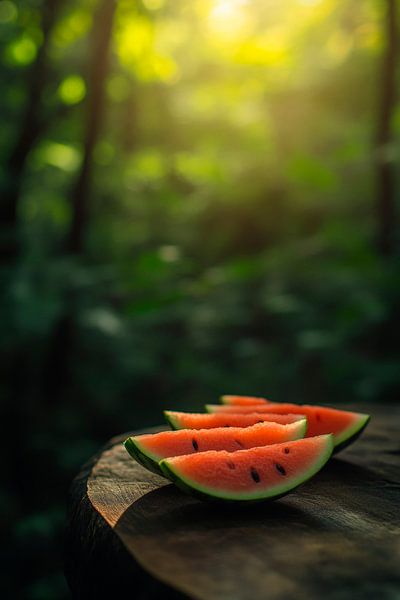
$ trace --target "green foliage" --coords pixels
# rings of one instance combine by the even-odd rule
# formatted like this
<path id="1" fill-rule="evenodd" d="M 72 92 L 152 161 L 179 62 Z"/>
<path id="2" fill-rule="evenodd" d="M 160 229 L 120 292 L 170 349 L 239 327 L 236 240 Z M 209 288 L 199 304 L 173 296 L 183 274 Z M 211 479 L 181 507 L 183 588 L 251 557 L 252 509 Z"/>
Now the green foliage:
<path id="1" fill-rule="evenodd" d="M 71 192 L 83 160 L 90 82 L 88 71 L 96 0 L 77 0 L 62 4 L 48 41 L 49 71 L 39 111 L 45 124 L 28 157 L 22 179 L 18 210 L 18 229 L 23 250 L 15 267 L 2 266 L 1 276 L 8 289 L 2 297 L 2 358 L 6 373 L 0 389 L 10 408 L 11 433 L 18 432 L 25 482 L 0 499 L 4 514 L 12 511 L 14 551 L 36 554 L 35 566 L 23 582 L 27 598 L 62 598 L 66 594 L 53 549 L 61 540 L 60 498 L 82 462 L 113 434 L 159 422 L 161 408 L 199 409 L 222 393 L 266 394 L 277 400 L 323 403 L 397 401 L 400 385 L 397 308 L 400 300 L 398 257 L 382 258 L 374 249 L 375 222 L 373 152 L 378 85 L 378 62 L 383 46 L 380 3 L 327 0 L 210 0 L 204 1 L 120 0 L 115 18 L 104 121 L 95 147 L 84 253 L 73 258 L 62 251 L 72 218 Z M 31 82 L 28 74 L 43 43 L 43 2 L 0 0 L 0 34 L 4 42 L 0 57 L 1 158 L 7 159 L 18 136 Z M 399 109 L 393 121 L 397 138 L 387 158 L 398 163 Z"/>

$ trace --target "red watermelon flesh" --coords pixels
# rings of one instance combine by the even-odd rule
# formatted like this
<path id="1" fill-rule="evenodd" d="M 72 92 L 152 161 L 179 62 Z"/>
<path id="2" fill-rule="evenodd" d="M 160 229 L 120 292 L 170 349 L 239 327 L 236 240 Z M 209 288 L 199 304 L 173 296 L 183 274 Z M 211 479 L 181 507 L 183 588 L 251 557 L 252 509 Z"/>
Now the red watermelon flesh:
<path id="1" fill-rule="evenodd" d="M 329 433 L 334 434 L 335 451 L 344 447 L 357 438 L 368 423 L 370 416 L 365 414 L 319 406 L 307 405 L 300 405 L 285 403 L 272 403 L 264 406 L 258 404 L 251 406 L 237 406 L 207 405 L 207 411 L 216 414 L 252 414 L 253 410 L 260 414 L 276 413 L 279 414 L 297 414 L 306 415 L 308 424 L 307 431 L 307 437 Z"/>
<path id="2" fill-rule="evenodd" d="M 303 419 L 304 417 L 300 415 L 263 413 L 241 414 L 234 414 L 226 413 L 216 414 L 190 413 L 171 411 L 164 411 L 165 417 L 172 429 L 206 429 L 218 427 L 245 427 L 267 421 L 283 424 L 293 423 Z"/>
<path id="3" fill-rule="evenodd" d="M 226 405 L 235 406 L 242 406 L 259 404 L 263 405 L 270 402 L 270 401 L 265 398 L 248 396 L 227 395 L 223 395 L 221 398 L 221 402 Z"/>
<path id="4" fill-rule="evenodd" d="M 331 456 L 333 445 L 331 434 L 283 443 L 232 452 L 220 451 L 210 451 L 164 459 L 159 464 L 164 473 L 184 491 L 207 499 L 220 499 L 233 501 L 266 500 L 279 497 L 287 493 L 317 473 Z"/>
<path id="5" fill-rule="evenodd" d="M 305 419 L 286 425 L 266 421 L 249 427 L 241 427 L 217 428 L 200 430 L 186 429 L 174 431 L 167 431 L 154 434 L 146 434 L 130 437 L 124 442 L 125 447 L 131 456 L 141 464 L 154 472 L 161 473 L 158 465 L 159 461 L 165 458 L 213 450 L 225 450 L 229 452 L 299 439 L 305 436 L 307 423 Z"/>

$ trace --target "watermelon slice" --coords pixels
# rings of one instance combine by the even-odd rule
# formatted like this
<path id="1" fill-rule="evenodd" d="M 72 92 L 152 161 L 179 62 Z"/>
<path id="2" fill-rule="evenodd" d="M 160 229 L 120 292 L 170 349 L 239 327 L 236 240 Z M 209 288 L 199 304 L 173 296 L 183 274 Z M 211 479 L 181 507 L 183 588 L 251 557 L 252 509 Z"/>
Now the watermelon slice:
<path id="1" fill-rule="evenodd" d="M 124 442 L 125 447 L 131 456 L 146 468 L 158 474 L 163 474 L 158 464 L 164 458 L 214 450 L 225 450 L 229 452 L 299 439 L 304 437 L 306 430 L 306 419 L 284 425 L 268 421 L 248 427 L 241 427 L 217 428 L 200 430 L 184 429 L 177 431 L 167 431 L 154 434 L 147 434 L 130 437 Z"/>
<path id="2" fill-rule="evenodd" d="M 242 406 L 260 404 L 262 405 L 271 402 L 265 398 L 248 396 L 227 395 L 223 395 L 220 399 L 222 404 L 234 406 Z"/>
<path id="3" fill-rule="evenodd" d="M 159 464 L 164 473 L 184 491 L 204 499 L 227 500 L 236 502 L 270 500 L 283 496 L 309 479 L 319 471 L 328 460 L 332 453 L 333 445 L 332 436 L 328 434 L 311 438 L 237 451 L 233 453 L 225 451 L 210 451 L 164 459 Z"/>
<path id="4" fill-rule="evenodd" d="M 271 413 L 284 414 L 300 414 L 306 416 L 308 424 L 307 437 L 330 433 L 334 436 L 335 453 L 355 441 L 368 424 L 370 416 L 366 414 L 359 413 L 319 406 L 290 404 L 286 403 L 271 403 L 263 406 L 259 404 L 242 406 L 207 405 L 206 408 L 209 413 L 228 415 L 226 414 L 252 414 L 254 410 L 259 414 L 267 414 Z"/>
<path id="5" fill-rule="evenodd" d="M 283 424 L 295 423 L 294 422 L 305 419 L 300 415 L 263 413 L 241 414 L 216 414 L 190 413 L 171 411 L 164 411 L 164 415 L 173 430 L 182 429 L 208 429 L 218 427 L 245 427 L 267 421 Z"/>

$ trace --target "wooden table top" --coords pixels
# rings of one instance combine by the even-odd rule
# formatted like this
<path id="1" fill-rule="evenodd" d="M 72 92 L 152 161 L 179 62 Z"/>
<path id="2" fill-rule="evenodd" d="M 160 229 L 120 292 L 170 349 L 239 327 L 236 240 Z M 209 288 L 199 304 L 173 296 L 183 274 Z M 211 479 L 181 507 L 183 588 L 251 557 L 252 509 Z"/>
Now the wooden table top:
<path id="1" fill-rule="evenodd" d="M 147 471 L 131 459 L 121 443 L 125 435 L 113 439 L 82 471 L 74 483 L 70 498 L 70 522 L 68 531 L 67 576 L 76 597 L 87 597 L 87 589 L 95 590 L 93 578 L 100 581 L 100 589 L 120 590 L 140 580 L 140 598 L 188 597 L 203 600 L 365 600 L 399 600 L 400 596 L 400 432 L 399 407 L 365 406 L 352 408 L 372 414 L 371 423 L 358 441 L 329 462 L 321 472 L 294 492 L 275 502 L 238 507 L 207 504 L 185 495 L 164 479 Z"/>

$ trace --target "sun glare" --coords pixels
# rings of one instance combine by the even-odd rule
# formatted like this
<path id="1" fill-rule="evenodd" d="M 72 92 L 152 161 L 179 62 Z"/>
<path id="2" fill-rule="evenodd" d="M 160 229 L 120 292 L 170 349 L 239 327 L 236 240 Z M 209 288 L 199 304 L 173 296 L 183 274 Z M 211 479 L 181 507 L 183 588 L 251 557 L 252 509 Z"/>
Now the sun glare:
<path id="1" fill-rule="evenodd" d="M 243 9 L 247 3 L 247 0 L 215 0 L 212 4 L 209 19 L 211 28 L 225 34 L 234 35 L 241 29 L 243 22 Z"/>
<path id="2" fill-rule="evenodd" d="M 298 0 L 300 5 L 309 6 L 311 7 L 321 3 L 321 0 Z"/>

